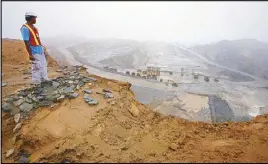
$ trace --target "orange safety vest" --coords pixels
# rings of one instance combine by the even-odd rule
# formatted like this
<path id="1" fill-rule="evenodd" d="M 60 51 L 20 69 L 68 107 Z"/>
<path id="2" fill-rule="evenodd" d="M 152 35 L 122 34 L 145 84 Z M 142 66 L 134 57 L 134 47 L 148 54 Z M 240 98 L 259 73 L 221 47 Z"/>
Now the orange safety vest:
<path id="1" fill-rule="evenodd" d="M 36 46 L 41 45 L 41 44 L 38 31 L 37 28 L 33 27 L 32 29 L 29 25 L 25 24 L 21 27 L 23 27 L 24 26 L 28 28 L 30 33 L 30 37 L 29 41 L 31 46 Z"/>

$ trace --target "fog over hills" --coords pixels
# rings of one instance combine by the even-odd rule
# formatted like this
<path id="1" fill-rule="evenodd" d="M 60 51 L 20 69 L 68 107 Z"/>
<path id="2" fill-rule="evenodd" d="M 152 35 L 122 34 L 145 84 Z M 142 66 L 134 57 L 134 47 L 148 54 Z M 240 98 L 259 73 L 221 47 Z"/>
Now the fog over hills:
<path id="1" fill-rule="evenodd" d="M 195 46 L 191 48 L 194 51 L 201 54 L 208 59 L 213 61 L 219 64 L 245 72 L 268 80 L 268 43 L 261 42 L 253 39 L 242 39 L 244 40 L 239 40 L 229 41 L 225 40 L 217 43 L 212 44 Z"/>
<path id="2" fill-rule="evenodd" d="M 170 43 L 162 42 L 152 42 L 154 41 L 140 42 L 131 40 L 115 39 L 113 40 L 90 40 L 81 44 L 78 44 L 73 46 L 69 46 L 68 50 L 89 62 L 96 65 L 101 66 L 107 66 L 114 67 L 118 69 L 135 69 L 146 66 L 151 65 L 176 67 L 194 65 L 202 65 L 202 61 L 194 55 L 188 54 L 182 50 Z"/>
<path id="3" fill-rule="evenodd" d="M 120 39 L 92 39 L 69 37 L 71 38 L 65 38 L 47 39 L 43 41 L 50 49 L 55 57 L 61 60 L 65 60 L 63 55 L 60 53 L 70 53 L 76 56 L 79 56 L 79 59 L 96 66 L 101 67 L 107 66 L 119 69 L 138 69 L 150 65 L 165 66 L 179 71 L 181 67 L 199 66 L 199 69 L 205 69 L 210 74 L 216 75 L 219 74 L 230 74 L 230 72 L 218 67 L 213 66 L 194 54 L 184 49 L 180 48 L 173 43 L 148 41 L 144 42 L 132 40 Z M 199 45 L 187 48 L 197 53 L 204 58 L 219 65 L 250 74 L 250 75 L 266 79 L 268 79 L 268 54 L 268 44 L 252 39 L 244 39 L 240 40 L 229 41 L 225 40 L 215 43 L 204 45 Z M 235 74 L 231 76 L 239 76 Z"/>

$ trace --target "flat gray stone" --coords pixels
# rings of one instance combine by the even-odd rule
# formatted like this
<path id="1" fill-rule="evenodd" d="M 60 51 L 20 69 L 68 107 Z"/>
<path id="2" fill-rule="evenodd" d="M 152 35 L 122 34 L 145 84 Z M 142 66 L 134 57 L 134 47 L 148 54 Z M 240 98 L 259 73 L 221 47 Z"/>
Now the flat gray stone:
<path id="1" fill-rule="evenodd" d="M 58 90 L 57 90 L 59 94 L 64 94 L 64 92 L 63 88 L 58 88 Z"/>
<path id="2" fill-rule="evenodd" d="M 66 95 L 61 95 L 58 99 L 57 97 L 57 101 L 61 101 L 64 100 L 65 96 Z"/>
<path id="3" fill-rule="evenodd" d="M 94 100 L 86 103 L 90 104 L 88 105 L 97 105 L 99 103 L 98 100 Z"/>
<path id="4" fill-rule="evenodd" d="M 2 106 L 2 110 L 5 112 L 9 112 L 7 113 L 11 112 L 13 107 L 12 108 L 12 104 L 8 103 L 4 103 Z"/>
<path id="5" fill-rule="evenodd" d="M 69 87 L 64 87 L 63 90 L 63 92 L 67 94 L 70 93 L 74 93 L 74 92 L 73 88 Z"/>
<path id="6" fill-rule="evenodd" d="M 38 101 L 42 101 L 45 100 L 45 96 L 40 96 L 42 95 L 36 97 Z"/>
<path id="7" fill-rule="evenodd" d="M 46 93 L 42 93 L 39 95 L 45 97 L 49 94 Z"/>
<path id="8" fill-rule="evenodd" d="M 45 100 L 46 101 L 41 101 L 39 104 L 39 106 L 43 107 L 47 106 L 51 106 L 53 103 L 53 101 Z"/>
<path id="9" fill-rule="evenodd" d="M 105 92 L 104 97 L 104 98 L 108 99 L 106 98 L 114 98 L 114 97 L 111 93 Z"/>
<path id="10" fill-rule="evenodd" d="M 39 102 L 39 100 L 35 97 L 34 97 L 31 99 L 35 102 Z"/>
<path id="11" fill-rule="evenodd" d="M 51 87 L 52 85 L 52 81 L 46 80 L 47 81 L 43 81 L 42 80 L 41 85 L 42 88 L 47 87 Z"/>
<path id="12" fill-rule="evenodd" d="M 30 104 L 25 102 L 19 106 L 20 111 L 23 112 L 28 112 L 33 109 L 33 104 Z"/>
<path id="13" fill-rule="evenodd" d="M 17 107 L 21 105 L 24 101 L 25 100 L 21 99 L 12 103 Z"/>
<path id="14" fill-rule="evenodd" d="M 98 105 L 99 103 L 99 101 L 97 100 L 92 100 L 94 101 L 86 102 L 90 105 Z"/>
<path id="15" fill-rule="evenodd" d="M 78 85 L 81 87 L 85 85 L 84 82 L 80 81 L 79 81 Z"/>
<path id="16" fill-rule="evenodd" d="M 90 98 L 88 94 L 84 94 L 84 98 L 85 102 L 93 101 L 95 99 Z"/>
<path id="17" fill-rule="evenodd" d="M 33 105 L 33 109 L 35 109 L 39 108 L 39 103 L 34 103 Z"/>
<path id="18" fill-rule="evenodd" d="M 75 85 L 71 85 L 70 88 L 73 90 L 75 90 L 76 86 Z"/>
<path id="19" fill-rule="evenodd" d="M 58 99 L 61 95 L 58 93 L 53 95 L 53 96 L 57 97 Z"/>
<path id="20" fill-rule="evenodd" d="M 33 95 L 32 94 L 28 94 L 28 96 L 27 97 L 31 99 L 33 98 Z"/>
<path id="21" fill-rule="evenodd" d="M 25 101 L 30 104 L 32 103 L 32 100 L 28 98 L 26 98 Z"/>
<path id="22" fill-rule="evenodd" d="M 10 98 L 6 98 L 5 97 L 4 102 L 9 103 L 13 103 L 14 101 L 13 97 L 8 97 Z"/>
<path id="23" fill-rule="evenodd" d="M 94 100 L 93 98 L 90 98 L 88 94 L 85 94 L 84 97 L 85 102 L 86 102 L 90 105 L 97 105 L 99 103 L 98 100 Z"/>
<path id="24" fill-rule="evenodd" d="M 13 101 L 16 101 L 23 98 L 22 96 L 22 98 L 17 95 L 15 95 L 12 97 Z"/>
<path id="25" fill-rule="evenodd" d="M 42 93 L 43 92 L 43 88 L 36 88 L 33 92 L 34 95 L 38 95 Z"/>
<path id="26" fill-rule="evenodd" d="M 57 87 L 61 84 L 60 83 L 53 81 L 52 84 L 53 88 L 59 88 Z"/>
<path id="27" fill-rule="evenodd" d="M 57 101 L 57 97 L 58 98 L 62 95 L 59 94 L 55 94 L 57 95 L 50 95 L 45 98 L 49 101 L 56 102 Z"/>
<path id="28" fill-rule="evenodd" d="M 83 91 L 88 94 L 92 94 L 94 92 L 90 91 L 92 90 L 86 89 Z"/>
<path id="29" fill-rule="evenodd" d="M 82 82 L 86 83 L 87 82 L 94 82 L 98 81 L 94 78 L 88 77 L 83 77 L 82 80 Z"/>
<path id="30" fill-rule="evenodd" d="M 28 92 L 24 90 L 20 92 L 19 95 L 23 97 L 24 97 L 28 96 Z"/>
<path id="31" fill-rule="evenodd" d="M 75 98 L 77 98 L 79 94 L 77 93 L 71 93 L 73 94 L 69 94 L 68 97 L 72 99 Z"/>

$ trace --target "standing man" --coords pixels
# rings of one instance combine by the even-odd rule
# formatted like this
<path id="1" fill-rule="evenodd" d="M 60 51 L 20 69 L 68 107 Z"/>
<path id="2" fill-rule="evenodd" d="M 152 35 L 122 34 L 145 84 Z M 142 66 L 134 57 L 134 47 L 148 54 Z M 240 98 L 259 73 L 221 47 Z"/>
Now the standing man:
<path id="1" fill-rule="evenodd" d="M 29 55 L 29 58 L 32 63 L 32 79 L 33 83 L 39 83 L 44 80 L 48 80 L 47 69 L 47 63 L 44 51 L 44 47 L 42 45 L 40 40 L 38 31 L 36 27 L 34 25 L 36 22 L 37 15 L 31 12 L 27 12 L 25 15 L 25 18 L 27 22 L 21 27 L 21 31 L 22 35 L 27 51 Z"/>

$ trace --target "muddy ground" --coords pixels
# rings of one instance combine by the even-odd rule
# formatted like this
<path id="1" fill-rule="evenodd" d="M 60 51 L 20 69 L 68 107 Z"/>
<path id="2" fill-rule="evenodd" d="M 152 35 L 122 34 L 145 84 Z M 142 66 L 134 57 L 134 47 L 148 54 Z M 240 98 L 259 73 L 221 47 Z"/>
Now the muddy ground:
<path id="1" fill-rule="evenodd" d="M 150 110 L 144 105 L 139 103 L 135 100 L 134 95 L 130 90 L 131 85 L 127 83 L 102 78 L 94 75 L 89 75 L 84 71 L 80 73 L 90 77 L 95 77 L 98 81 L 90 85 L 86 85 L 78 90 L 79 96 L 75 99 L 66 99 L 62 102 L 56 103 L 54 107 L 42 107 L 30 113 L 29 118 L 23 121 L 22 126 L 14 144 L 12 140 L 14 135 L 13 130 L 16 124 L 13 117 L 3 112 L 2 113 L 2 162 L 18 162 L 22 152 L 29 154 L 28 159 L 31 162 L 62 162 L 63 160 L 71 162 L 268 162 L 268 115 L 259 116 L 249 122 L 212 124 L 201 122 L 192 122 L 174 117 L 161 115 Z M 2 87 L 2 100 L 8 95 L 13 93 L 17 90 L 29 85 L 31 80 L 30 75 L 25 75 L 23 71 L 29 67 L 23 45 L 22 41 L 9 41 L 3 40 L 2 55 L 2 64 L 3 82 L 8 82 L 8 86 Z M 89 106 L 83 99 L 83 89 L 90 89 L 94 91 L 92 97 L 99 99 L 99 104 L 95 106 Z M 94 93 L 105 88 L 109 88 L 115 96 L 111 99 L 104 99 L 103 96 Z M 52 78 L 63 75 L 55 71 L 59 68 L 53 63 L 49 68 L 49 77 Z M 15 152 L 6 158 L 6 152 L 14 147 Z M 20 60 L 16 59 L 17 54 L 21 56 Z M 25 76 L 29 77 L 29 79 L 24 79 Z M 14 60 L 8 60 L 13 57 Z"/>

